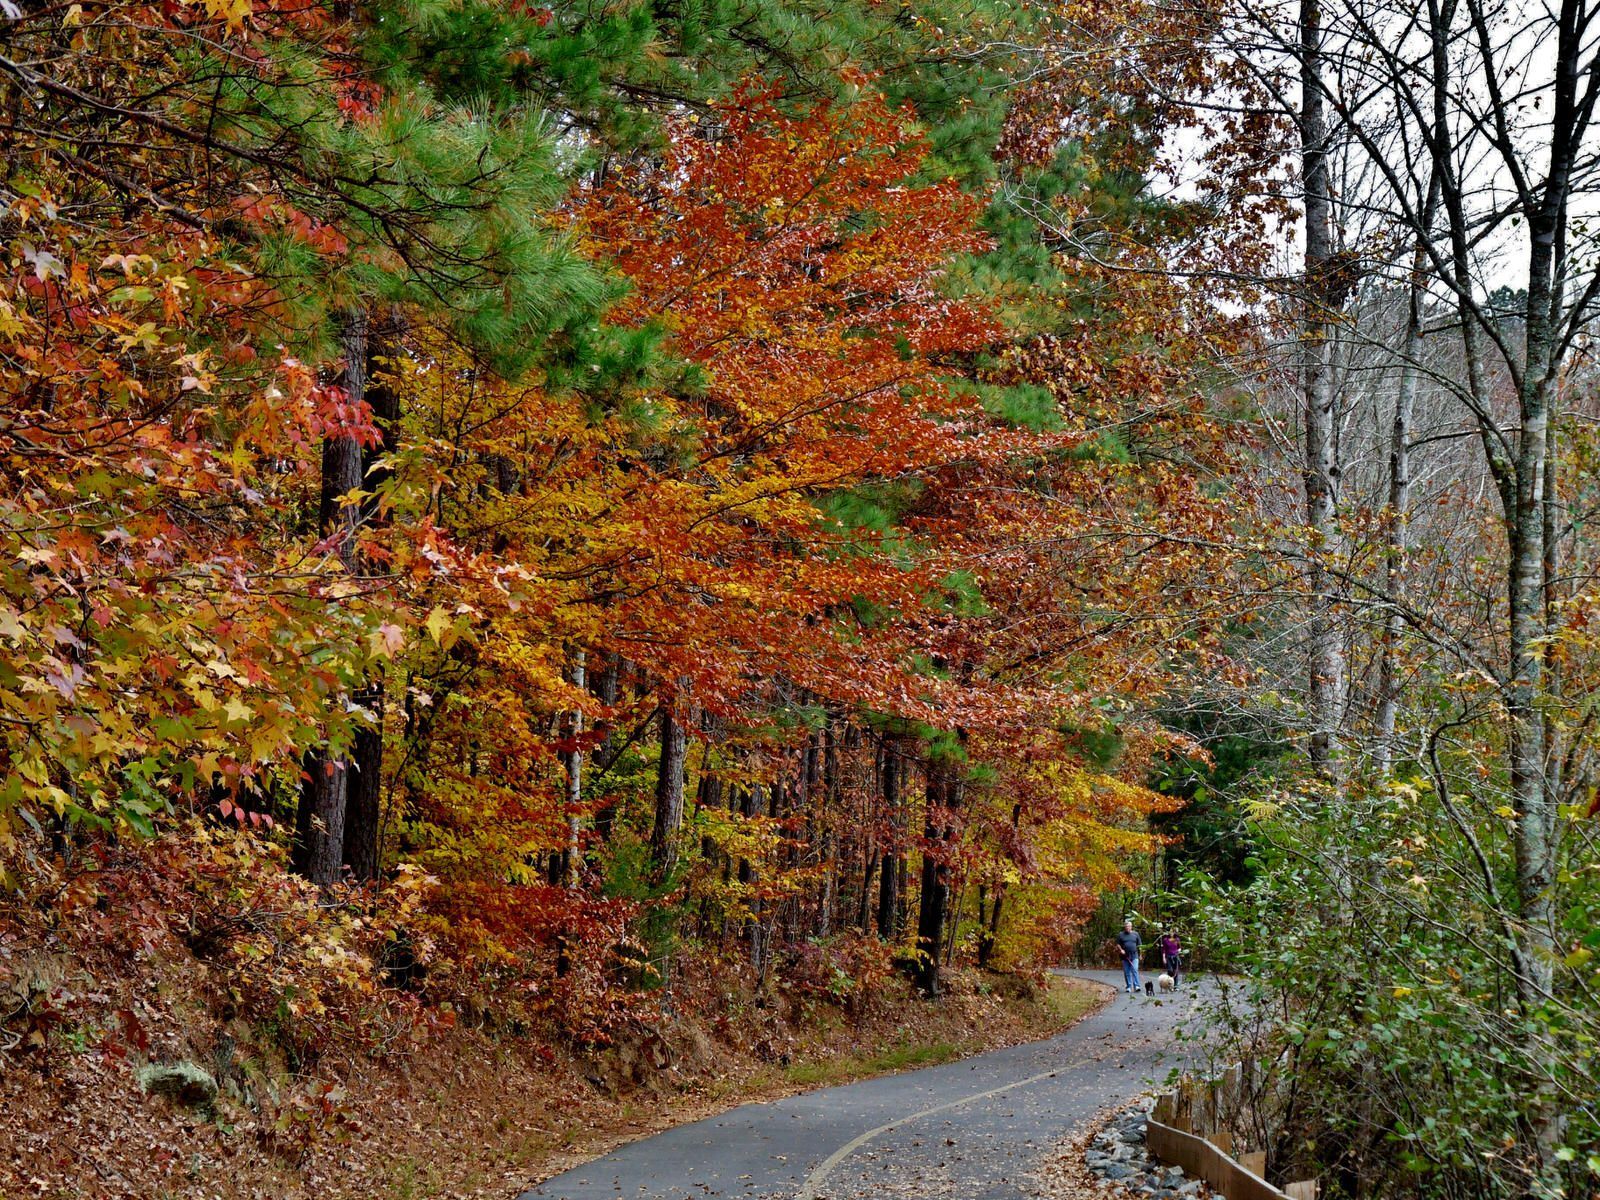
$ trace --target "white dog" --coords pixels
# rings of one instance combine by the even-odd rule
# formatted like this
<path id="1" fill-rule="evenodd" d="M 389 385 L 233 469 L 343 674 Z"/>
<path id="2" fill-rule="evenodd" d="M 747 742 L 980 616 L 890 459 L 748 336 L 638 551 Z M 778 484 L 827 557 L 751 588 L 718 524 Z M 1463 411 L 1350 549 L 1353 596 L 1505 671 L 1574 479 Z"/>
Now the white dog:
<path id="1" fill-rule="evenodd" d="M 1169 974 L 1163 973 L 1158 976 L 1157 982 L 1160 992 L 1170 992 L 1175 990 L 1175 979 Z"/>

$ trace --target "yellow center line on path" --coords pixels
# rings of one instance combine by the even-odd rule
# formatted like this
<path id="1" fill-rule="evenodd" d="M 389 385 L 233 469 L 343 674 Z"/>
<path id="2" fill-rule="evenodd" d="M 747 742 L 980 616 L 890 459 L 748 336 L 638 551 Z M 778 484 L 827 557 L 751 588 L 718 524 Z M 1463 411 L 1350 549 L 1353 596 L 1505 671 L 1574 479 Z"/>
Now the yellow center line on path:
<path id="1" fill-rule="evenodd" d="M 845 1159 L 875 1138 L 900 1126 L 937 1113 L 996 1096 L 1017 1088 L 1028 1086 L 1064 1072 L 1098 1061 L 1091 1055 L 1020 1080 L 983 1092 L 948 1101 L 908 1115 L 865 1132 L 850 1141 L 832 1154 L 809 1175 L 796 1195 L 794 1200 L 819 1200 L 818 1189 Z"/>

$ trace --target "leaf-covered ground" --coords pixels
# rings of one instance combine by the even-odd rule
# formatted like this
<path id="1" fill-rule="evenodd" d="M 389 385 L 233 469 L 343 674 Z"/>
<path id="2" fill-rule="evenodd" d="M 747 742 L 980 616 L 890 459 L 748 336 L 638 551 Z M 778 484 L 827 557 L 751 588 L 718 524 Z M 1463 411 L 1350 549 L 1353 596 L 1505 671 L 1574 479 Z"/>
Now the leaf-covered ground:
<path id="1" fill-rule="evenodd" d="M 365 1029 L 333 1022 L 315 1053 L 285 1051 L 290 1013 L 246 1019 L 216 965 L 161 937 L 137 949 L 56 938 L 41 927 L 13 925 L 0 938 L 0 977 L 6 988 L 5 1052 L 0 1055 L 0 1196 L 164 1198 L 508 1197 L 545 1176 L 621 1142 L 752 1099 L 936 1061 L 1048 1033 L 1098 1002 L 1089 986 L 1054 980 L 1045 991 L 1020 978 L 957 971 L 942 1002 L 921 1003 L 897 977 L 858 1012 L 778 988 L 763 1002 L 736 972 L 684 974 L 673 995 L 676 1017 L 640 1018 L 608 1048 L 564 1044 L 485 1012 L 451 1014 L 401 1003 L 368 1007 Z M 222 1091 L 210 1111 L 142 1093 L 136 1072 L 149 1061 L 194 1062 L 218 1079 Z"/>

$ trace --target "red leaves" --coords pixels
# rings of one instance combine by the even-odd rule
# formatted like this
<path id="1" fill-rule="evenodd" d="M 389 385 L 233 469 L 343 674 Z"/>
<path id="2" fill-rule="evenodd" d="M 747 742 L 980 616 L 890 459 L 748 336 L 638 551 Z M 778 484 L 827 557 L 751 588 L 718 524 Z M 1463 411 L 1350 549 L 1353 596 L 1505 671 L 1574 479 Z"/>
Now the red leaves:
<path id="1" fill-rule="evenodd" d="M 283 198 L 267 194 L 252 193 L 235 197 L 232 206 L 240 219 L 261 229 L 282 232 L 328 257 L 343 257 L 349 250 L 349 240 L 334 226 L 311 217 Z M 338 100 L 339 110 L 353 117 L 370 115 L 375 94 L 370 85 L 356 84 L 347 88 Z"/>
<path id="2" fill-rule="evenodd" d="M 354 122 L 364 122 L 374 117 L 382 99 L 381 90 L 371 81 L 352 77 L 342 82 L 337 102 L 338 109 L 346 118 Z M 344 252 L 342 247 L 339 252 Z"/>
<path id="3" fill-rule="evenodd" d="M 406 313 L 374 370 L 397 401 L 383 421 L 333 383 L 340 364 L 291 356 L 306 309 L 348 304 L 359 279 L 326 290 L 251 275 L 214 225 L 342 267 L 357 233 L 322 219 L 338 205 L 290 197 L 246 164 L 194 193 L 196 212 L 148 211 L 84 237 L 48 198 L 19 204 L 0 308 L 0 370 L 21 414 L 0 440 L 17 555 L 0 596 L 0 627 L 21 699 L 12 719 L 57 739 L 48 755 L 21 738 L 14 774 L 30 809 L 128 806 L 145 826 L 170 801 L 217 813 L 171 865 L 182 885 L 146 880 L 250 1005 L 293 993 L 305 1051 L 327 1026 L 321 1003 L 351 1003 L 370 986 L 379 927 L 416 946 L 418 988 L 499 988 L 589 1038 L 620 1021 L 650 966 L 629 940 L 636 907 L 590 894 L 602 866 L 583 861 L 567 889 L 561 854 L 594 848 L 568 826 L 654 789 L 641 753 L 660 703 L 681 700 L 701 778 L 765 788 L 769 806 L 702 816 L 710 845 L 756 866 L 743 881 L 694 879 L 722 909 L 792 899 L 827 872 L 799 854 L 813 817 L 861 851 L 916 850 L 916 821 L 873 800 L 871 736 L 841 752 L 858 780 L 819 802 L 818 732 L 894 727 L 910 764 L 942 730 L 992 770 L 962 803 L 930 814 L 951 836 L 922 846 L 954 869 L 1038 878 L 1105 870 L 1131 843 L 1112 832 L 1151 801 L 1085 769 L 1062 718 L 1100 719 L 1091 702 L 1148 686 L 1161 668 L 1128 609 L 1165 593 L 1195 602 L 1196 545 L 1220 517 L 1178 462 L 1213 453 L 1176 372 L 1153 347 L 1175 312 L 1171 293 L 1085 266 L 1085 291 L 1114 294 L 1094 325 L 1017 347 L 983 301 L 951 294 L 950 264 L 991 248 L 979 225 L 987 199 L 935 178 L 917 125 L 858 79 L 854 103 L 798 108 L 755 83 L 708 117 L 669 121 L 665 148 L 577 197 L 564 218 L 586 247 L 630 284 L 606 328 L 562 333 L 602 383 L 498 380 L 447 334 Z M 292 795 L 306 747 L 348 744 L 377 721 L 388 739 L 383 780 L 393 845 L 444 882 L 437 889 L 398 882 L 342 926 L 269 862 L 254 834 L 273 827 L 256 794 Z M 341 503 L 366 521 L 342 565 L 316 501 L 321 443 L 351 440 L 374 452 Z M 1032 384 L 1064 428 L 1040 430 L 990 415 L 983 387 Z M 330 66 L 330 121 L 371 122 L 383 96 Z M 574 675 L 574 652 L 626 659 L 629 683 L 601 704 Z M 616 371 L 606 338 L 661 329 L 669 353 Z M 593 768 L 607 748 L 606 776 L 569 802 L 563 757 Z M 870 979 L 883 966 L 877 945 L 841 945 L 845 973 Z M 215 7 L 258 30 L 294 20 L 273 5 Z M 325 1095 L 294 1120 L 339 1124 Z M 1161 449 L 1142 463 L 1114 438 L 1139 436 Z M 511 0 L 512 10 L 542 28 L 553 10 Z M 1161 415 L 1128 414 L 1134 396 Z"/>
<path id="4" fill-rule="evenodd" d="M 310 386 L 307 394 L 306 421 L 306 433 L 317 439 L 349 438 L 364 446 L 376 446 L 382 444 L 382 435 L 374 423 L 371 409 L 364 401 L 353 404 L 344 388 L 333 384 Z"/>
<path id="5" fill-rule="evenodd" d="M 274 823 L 271 813 L 262 812 L 248 809 L 230 799 L 225 798 L 218 802 L 218 812 L 224 820 L 232 820 L 242 828 L 246 826 L 263 830 L 270 830 Z"/>
<path id="6" fill-rule="evenodd" d="M 553 10 L 547 6 L 530 3 L 526 0 L 510 0 L 508 7 L 511 12 L 530 18 L 541 28 L 548 26 L 553 18 Z"/>

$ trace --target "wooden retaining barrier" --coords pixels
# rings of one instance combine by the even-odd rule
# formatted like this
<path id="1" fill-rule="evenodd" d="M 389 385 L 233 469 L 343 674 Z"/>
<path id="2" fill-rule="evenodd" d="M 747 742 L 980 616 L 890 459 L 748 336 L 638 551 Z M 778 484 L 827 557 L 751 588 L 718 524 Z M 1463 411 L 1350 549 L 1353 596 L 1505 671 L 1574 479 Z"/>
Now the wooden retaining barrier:
<path id="1" fill-rule="evenodd" d="M 1296 1182 L 1281 1189 L 1265 1181 L 1266 1151 L 1256 1151 L 1233 1156 L 1233 1137 L 1223 1126 L 1245 1098 L 1245 1073 L 1236 1065 L 1218 1079 L 1201 1084 L 1186 1079 L 1177 1090 L 1159 1095 L 1147 1124 L 1147 1148 L 1153 1159 L 1182 1168 L 1187 1176 L 1203 1180 L 1228 1200 L 1317 1200 L 1316 1181 Z"/>
<path id="2" fill-rule="evenodd" d="M 1247 1169 L 1214 1143 L 1202 1137 L 1173 1128 L 1151 1118 L 1147 1128 L 1147 1146 L 1152 1156 L 1164 1163 L 1181 1167 L 1188 1176 L 1203 1180 L 1229 1200 L 1291 1200 L 1290 1193 L 1278 1189 Z"/>

